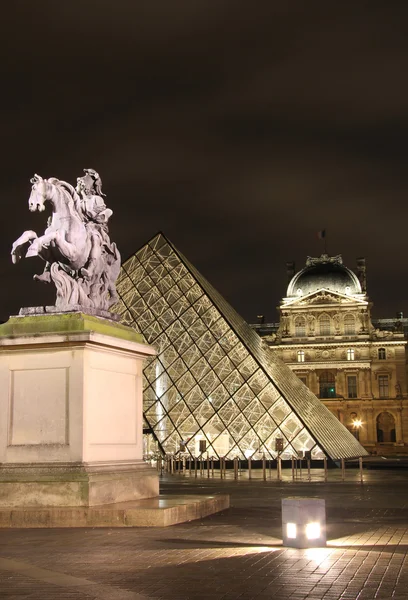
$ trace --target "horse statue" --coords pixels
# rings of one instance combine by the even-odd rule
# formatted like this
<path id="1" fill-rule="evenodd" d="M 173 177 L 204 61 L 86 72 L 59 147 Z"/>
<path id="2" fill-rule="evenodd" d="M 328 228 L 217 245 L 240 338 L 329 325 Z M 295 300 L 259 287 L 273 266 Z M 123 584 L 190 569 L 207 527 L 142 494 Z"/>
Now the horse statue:
<path id="1" fill-rule="evenodd" d="M 120 255 L 115 243 L 110 242 L 106 222 L 113 212 L 106 208 L 101 198 L 93 193 L 92 185 L 83 186 L 83 181 L 90 177 L 89 173 L 97 175 L 95 171 L 87 169 L 85 177 L 78 179 L 77 190 L 68 183 L 55 178 L 45 179 L 36 174 L 31 180 L 32 188 L 29 200 L 29 210 L 43 212 L 47 201 L 51 205 L 52 213 L 43 236 L 39 236 L 32 230 L 25 231 L 13 244 L 11 254 L 13 263 L 17 263 L 23 256 L 29 257 L 38 256 L 46 262 L 42 275 L 34 275 L 34 279 L 46 283 L 54 283 L 57 289 L 56 307 L 65 310 L 81 307 L 91 307 L 95 309 L 108 310 L 117 300 L 115 283 L 120 271 Z M 98 211 L 92 211 L 92 205 L 99 201 Z M 101 186 L 99 175 L 98 177 L 98 193 Z"/>

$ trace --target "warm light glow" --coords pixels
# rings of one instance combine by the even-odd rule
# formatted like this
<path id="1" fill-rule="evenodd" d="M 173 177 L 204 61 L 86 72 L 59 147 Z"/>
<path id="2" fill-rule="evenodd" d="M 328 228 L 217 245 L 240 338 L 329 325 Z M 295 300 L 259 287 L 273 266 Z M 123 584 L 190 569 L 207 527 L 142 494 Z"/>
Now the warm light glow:
<path id="1" fill-rule="evenodd" d="M 357 419 L 353 421 L 353 426 L 356 428 L 360 428 L 362 425 L 362 421 Z"/>
<path id="2" fill-rule="evenodd" d="M 308 560 L 312 560 L 318 563 L 322 562 L 326 559 L 330 552 L 331 551 L 325 548 L 308 548 L 306 551 L 306 556 Z"/>
<path id="3" fill-rule="evenodd" d="M 316 539 L 320 538 L 321 532 L 321 528 L 319 523 L 315 522 L 313 523 L 308 523 L 306 526 L 306 535 L 309 540 Z"/>
<path id="4" fill-rule="evenodd" d="M 293 539 L 297 538 L 296 537 L 297 531 L 296 524 L 294 523 L 287 523 L 287 537 Z"/>

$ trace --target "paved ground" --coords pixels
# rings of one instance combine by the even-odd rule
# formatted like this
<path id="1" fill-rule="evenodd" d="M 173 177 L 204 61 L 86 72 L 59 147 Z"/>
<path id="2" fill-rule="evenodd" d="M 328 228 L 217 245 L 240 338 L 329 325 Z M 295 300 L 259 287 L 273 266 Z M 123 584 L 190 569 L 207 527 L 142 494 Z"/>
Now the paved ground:
<path id="1" fill-rule="evenodd" d="M 346 482 L 341 481 L 338 472 L 330 474 L 330 482 L 291 482 L 288 471 L 283 482 L 242 479 L 238 481 L 176 476 L 163 478 L 162 487 L 166 493 L 226 492 L 231 494 L 231 508 L 223 513 L 196 522 L 159 529 L 108 529 L 0 530 L 0 600 L 88 600 L 209 599 L 213 600 L 286 599 L 362 600 L 381 599 L 408 600 L 408 470 L 365 472 L 365 484 L 360 484 L 357 471 L 348 473 Z M 328 527 L 328 547 L 324 549 L 304 550 L 288 549 L 281 547 L 280 500 L 289 495 L 317 496 L 326 498 Z"/>

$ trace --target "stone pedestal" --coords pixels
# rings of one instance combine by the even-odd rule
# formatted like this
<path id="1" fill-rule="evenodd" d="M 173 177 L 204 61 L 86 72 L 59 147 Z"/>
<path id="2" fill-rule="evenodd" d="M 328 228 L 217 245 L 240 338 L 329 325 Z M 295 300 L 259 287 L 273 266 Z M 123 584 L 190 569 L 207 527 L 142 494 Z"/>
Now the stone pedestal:
<path id="1" fill-rule="evenodd" d="M 80 313 L 59 314 L 13 317 L 0 328 L 0 505 L 13 507 L 34 506 L 74 507 L 103 505 L 157 496 L 159 492 L 157 472 L 143 462 L 142 370 L 143 359 L 155 353 L 134 330 L 109 320 Z"/>

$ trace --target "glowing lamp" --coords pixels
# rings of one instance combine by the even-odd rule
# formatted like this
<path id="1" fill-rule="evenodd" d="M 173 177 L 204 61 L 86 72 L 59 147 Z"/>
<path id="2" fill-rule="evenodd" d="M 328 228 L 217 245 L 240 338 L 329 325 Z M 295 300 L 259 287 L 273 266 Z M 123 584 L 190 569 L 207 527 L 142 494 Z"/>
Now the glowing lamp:
<path id="1" fill-rule="evenodd" d="M 319 498 L 292 497 L 282 499 L 282 520 L 283 546 L 299 548 L 320 547 L 326 547 L 326 527 L 325 500 Z"/>

